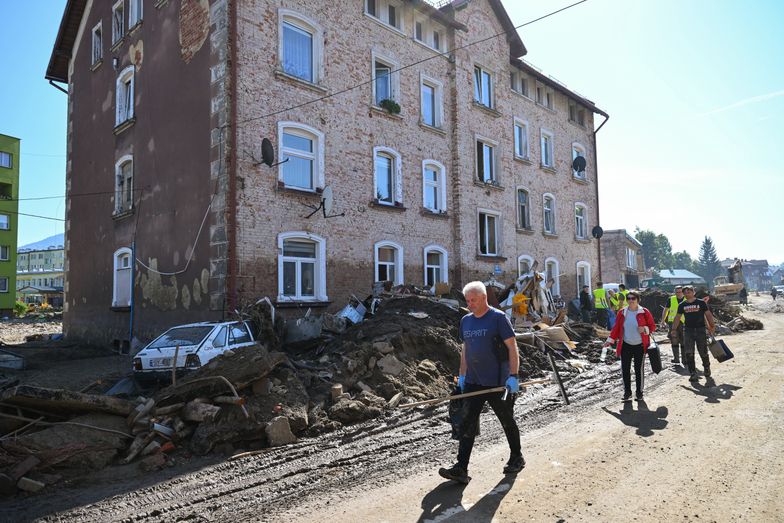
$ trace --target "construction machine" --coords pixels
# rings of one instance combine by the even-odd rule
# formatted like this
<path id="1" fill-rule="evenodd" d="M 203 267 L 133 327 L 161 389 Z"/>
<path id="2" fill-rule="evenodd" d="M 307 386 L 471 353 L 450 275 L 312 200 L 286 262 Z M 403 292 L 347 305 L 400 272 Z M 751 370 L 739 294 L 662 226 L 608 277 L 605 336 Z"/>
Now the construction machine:
<path id="1" fill-rule="evenodd" d="M 743 301 L 747 293 L 744 275 L 743 276 L 742 264 L 740 260 L 736 259 L 727 269 L 727 275 L 714 278 L 714 282 L 713 294 L 729 301 Z"/>

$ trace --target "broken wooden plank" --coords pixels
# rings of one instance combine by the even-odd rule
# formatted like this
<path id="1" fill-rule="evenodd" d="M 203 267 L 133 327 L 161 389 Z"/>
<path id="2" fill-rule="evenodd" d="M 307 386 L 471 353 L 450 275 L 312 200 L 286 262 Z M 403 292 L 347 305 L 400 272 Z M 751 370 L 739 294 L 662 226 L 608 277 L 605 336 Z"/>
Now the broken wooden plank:
<path id="1" fill-rule="evenodd" d="M 81 412 L 100 412 L 126 416 L 136 407 L 133 402 L 117 398 L 100 395 L 87 394 L 60 389 L 51 389 L 24 385 L 21 385 L 4 390 L 0 396 L 0 401 L 17 406 L 46 410 Z"/>

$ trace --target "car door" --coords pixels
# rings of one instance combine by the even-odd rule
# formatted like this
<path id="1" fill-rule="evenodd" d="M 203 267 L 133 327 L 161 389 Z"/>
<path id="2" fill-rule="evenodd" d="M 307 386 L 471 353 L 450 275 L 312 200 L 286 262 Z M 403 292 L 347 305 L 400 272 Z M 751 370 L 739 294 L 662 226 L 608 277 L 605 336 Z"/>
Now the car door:
<path id="1" fill-rule="evenodd" d="M 212 359 L 223 353 L 228 347 L 228 330 L 226 326 L 222 326 L 217 329 L 217 334 L 206 342 L 202 350 L 199 351 L 199 355 L 202 366 Z"/>
<path id="2" fill-rule="evenodd" d="M 246 325 L 241 322 L 236 322 L 229 325 L 228 331 L 229 341 L 229 348 L 234 349 L 252 345 L 255 343 Z"/>

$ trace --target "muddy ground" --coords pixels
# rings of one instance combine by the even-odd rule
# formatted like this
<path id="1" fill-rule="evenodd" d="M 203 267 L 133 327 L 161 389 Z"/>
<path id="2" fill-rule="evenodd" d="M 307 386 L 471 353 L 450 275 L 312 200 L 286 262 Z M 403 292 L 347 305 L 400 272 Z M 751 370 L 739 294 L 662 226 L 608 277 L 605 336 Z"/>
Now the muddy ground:
<path id="1" fill-rule="evenodd" d="M 782 491 L 784 409 L 782 393 L 784 353 L 777 341 L 784 335 L 784 315 L 750 310 L 747 314 L 765 321 L 765 329 L 726 337 L 737 356 L 735 361 L 714 365 L 715 386 L 691 386 L 680 371 L 666 364 L 662 375 L 646 377 L 646 403 L 621 406 L 619 364 L 593 366 L 566 383 L 573 405 L 564 406 L 555 386 L 538 386 L 517 400 L 516 415 L 522 430 L 528 467 L 516 479 L 500 476 L 507 451 L 500 428 L 491 416 L 485 417 L 472 461 L 472 483 L 464 489 L 440 480 L 436 468 L 453 462 L 455 445 L 450 439 L 445 407 L 394 414 L 234 461 L 218 453 L 204 458 L 180 458 L 176 466 L 139 477 L 132 466 L 107 468 L 85 481 L 64 482 L 35 496 L 22 496 L 0 502 L 0 521 L 225 521 L 314 520 L 373 521 L 559 521 L 681 520 L 686 521 L 775 521 L 783 506 L 776 493 Z"/>

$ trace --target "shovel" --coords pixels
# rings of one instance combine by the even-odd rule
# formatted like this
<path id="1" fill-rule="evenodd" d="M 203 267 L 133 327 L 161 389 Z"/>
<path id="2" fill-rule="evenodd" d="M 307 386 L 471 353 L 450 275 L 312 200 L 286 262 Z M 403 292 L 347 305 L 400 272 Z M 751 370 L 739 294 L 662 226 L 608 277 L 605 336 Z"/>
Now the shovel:
<path id="1" fill-rule="evenodd" d="M 497 392 L 501 392 L 507 390 L 505 386 L 500 386 L 494 388 L 449 396 L 405 404 L 399 406 L 400 409 L 406 408 L 410 408 L 418 406 L 436 404 L 450 401 L 460 399 Z M 551 379 L 538 379 L 519 383 L 522 388 L 530 385 L 551 383 Z"/>

